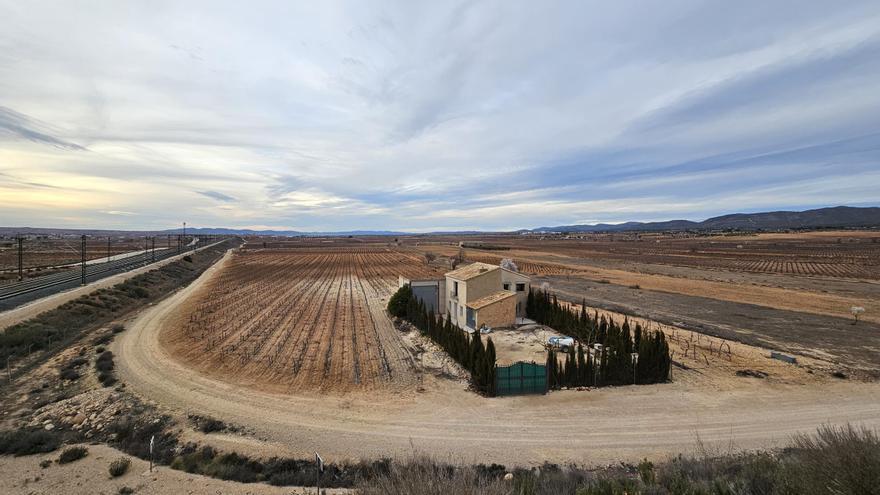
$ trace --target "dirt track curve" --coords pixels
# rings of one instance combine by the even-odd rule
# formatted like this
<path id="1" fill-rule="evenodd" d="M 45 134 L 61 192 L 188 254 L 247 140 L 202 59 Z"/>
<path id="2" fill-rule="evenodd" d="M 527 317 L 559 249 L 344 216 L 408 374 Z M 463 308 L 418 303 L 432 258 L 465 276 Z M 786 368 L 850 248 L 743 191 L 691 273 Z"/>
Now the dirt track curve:
<path id="1" fill-rule="evenodd" d="M 810 431 L 820 424 L 852 422 L 880 428 L 880 384 L 841 381 L 818 385 L 771 384 L 744 378 L 742 385 L 719 391 L 682 382 L 654 386 L 626 387 L 580 392 L 555 392 L 547 396 L 486 399 L 464 390 L 461 384 L 425 376 L 425 392 L 336 396 L 271 394 L 225 383 L 199 374 L 172 359 L 160 344 L 159 334 L 182 301 L 222 267 L 226 257 L 193 284 L 140 314 L 114 345 L 122 379 L 132 391 L 174 412 L 196 412 L 249 428 L 264 442 L 240 437 L 214 437 L 219 442 L 233 442 L 244 448 L 270 455 L 311 455 L 315 451 L 332 460 L 388 456 L 408 456 L 414 451 L 430 453 L 440 459 L 456 462 L 497 462 L 509 465 L 537 464 L 547 461 L 563 463 L 596 464 L 651 458 L 692 451 L 697 438 L 710 447 L 761 448 L 783 445 L 796 432 Z"/>

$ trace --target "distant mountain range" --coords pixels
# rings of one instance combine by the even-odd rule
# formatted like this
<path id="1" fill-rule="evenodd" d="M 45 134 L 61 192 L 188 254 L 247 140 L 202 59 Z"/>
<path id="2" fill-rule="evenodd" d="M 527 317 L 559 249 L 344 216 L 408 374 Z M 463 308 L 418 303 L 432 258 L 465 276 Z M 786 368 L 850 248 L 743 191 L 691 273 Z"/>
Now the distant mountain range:
<path id="1" fill-rule="evenodd" d="M 393 236 L 412 235 L 412 233 L 393 231 L 379 231 L 363 230 L 328 232 L 309 232 L 289 230 L 263 230 L 241 229 L 217 228 L 187 228 L 185 233 L 190 234 L 217 235 L 235 235 L 242 236 L 246 235 L 287 237 L 300 236 L 309 236 L 313 237 L 330 236 L 350 236 L 378 235 Z M 182 233 L 182 228 L 178 228 L 160 231 L 160 234 L 177 234 Z"/>
<path id="2" fill-rule="evenodd" d="M 687 220 L 673 220 L 657 222 L 629 222 L 618 224 L 570 225 L 520 230 L 516 233 L 569 232 L 676 231 L 740 230 L 745 231 L 822 228 L 843 228 L 880 227 L 880 207 L 853 207 L 839 206 L 803 211 L 781 211 L 757 213 L 739 213 L 715 217 L 699 222 Z M 455 231 L 420 233 L 379 230 L 361 230 L 330 232 L 308 232 L 289 230 L 262 230 L 219 228 L 186 228 L 187 234 L 257 236 L 305 236 L 309 237 L 330 236 L 406 236 L 436 234 L 455 235 L 475 235 L 501 232 Z M 21 234 L 68 234 L 107 235 L 111 234 L 152 235 L 179 234 L 183 230 L 179 228 L 157 231 L 138 231 L 17 227 L 0 227 L 0 236 L 9 236 Z"/>
<path id="3" fill-rule="evenodd" d="M 876 227 L 880 226 L 880 207 L 868 207 L 864 208 L 840 206 L 802 211 L 781 211 L 757 213 L 739 213 L 715 217 L 699 222 L 684 220 L 674 220 L 658 222 L 629 222 L 618 224 L 573 225 L 537 228 L 520 232 L 613 232 L 636 231 L 735 230 L 748 231 L 817 228 L 835 228 Z"/>

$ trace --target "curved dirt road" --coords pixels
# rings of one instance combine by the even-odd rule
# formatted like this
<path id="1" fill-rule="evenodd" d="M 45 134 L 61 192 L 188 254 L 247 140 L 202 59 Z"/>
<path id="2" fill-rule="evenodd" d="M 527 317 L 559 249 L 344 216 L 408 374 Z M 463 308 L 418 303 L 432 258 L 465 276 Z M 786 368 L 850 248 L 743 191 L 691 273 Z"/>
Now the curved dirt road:
<path id="1" fill-rule="evenodd" d="M 425 376 L 425 393 L 337 397 L 276 395 L 222 382 L 198 374 L 170 358 L 159 343 L 159 332 L 185 298 L 224 265 L 225 257 L 193 284 L 142 313 L 114 345 L 122 380 L 136 393 L 174 412 L 195 412 L 246 427 L 266 442 L 249 439 L 234 440 L 265 453 L 307 456 L 316 451 L 335 461 L 365 457 L 408 456 L 414 451 L 432 454 L 440 460 L 459 462 L 497 462 L 513 466 L 546 462 L 593 464 L 650 458 L 691 451 L 697 438 L 710 447 L 762 448 L 784 445 L 792 433 L 814 430 L 819 424 L 853 422 L 880 428 L 880 384 L 837 382 L 820 385 L 781 385 L 746 379 L 734 390 L 716 391 L 683 383 L 609 389 L 586 392 L 555 392 L 547 396 L 484 399 L 466 391 L 458 384 Z"/>

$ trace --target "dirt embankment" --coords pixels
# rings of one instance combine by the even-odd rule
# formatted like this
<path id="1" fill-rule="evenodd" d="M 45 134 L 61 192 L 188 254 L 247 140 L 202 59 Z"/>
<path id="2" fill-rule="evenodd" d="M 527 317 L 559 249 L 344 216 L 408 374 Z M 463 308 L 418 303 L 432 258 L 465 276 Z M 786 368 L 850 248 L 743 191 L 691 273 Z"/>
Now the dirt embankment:
<path id="1" fill-rule="evenodd" d="M 314 488 L 275 487 L 265 484 L 245 484 L 215 479 L 170 469 L 166 466 L 155 467 L 150 471 L 148 462 L 127 455 L 113 448 L 102 445 L 86 445 L 89 454 L 84 458 L 68 464 L 51 463 L 46 468 L 39 466 L 43 460 L 56 461 L 60 452 L 20 457 L 4 457 L 0 463 L 0 492 L 9 495 L 57 494 L 76 495 L 117 494 L 122 487 L 133 489 L 132 493 L 143 494 L 189 494 L 194 495 L 239 494 L 243 495 L 296 494 L 314 493 Z M 117 478 L 109 476 L 108 467 L 111 462 L 122 457 L 130 459 L 131 465 L 125 474 Z M 350 490 L 330 489 L 327 493 L 351 493 Z"/>

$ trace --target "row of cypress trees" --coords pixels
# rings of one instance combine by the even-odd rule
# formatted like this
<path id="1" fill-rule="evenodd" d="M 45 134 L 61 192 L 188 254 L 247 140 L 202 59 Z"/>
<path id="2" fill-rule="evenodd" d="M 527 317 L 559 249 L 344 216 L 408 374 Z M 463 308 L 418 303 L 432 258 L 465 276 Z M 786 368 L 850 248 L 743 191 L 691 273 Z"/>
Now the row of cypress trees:
<path id="1" fill-rule="evenodd" d="M 527 315 L 539 323 L 549 326 L 560 332 L 575 338 L 578 342 L 577 347 L 570 347 L 561 362 L 557 351 L 548 350 L 547 363 L 550 388 L 581 386 L 597 386 L 635 384 L 648 384 L 668 381 L 671 362 L 669 347 L 663 332 L 643 330 L 638 322 L 632 330 L 627 318 L 621 325 L 596 313 L 589 315 L 584 303 L 579 312 L 568 307 L 560 305 L 556 297 L 545 290 L 539 291 L 530 290 L 527 300 Z M 588 349 L 595 344 L 601 344 L 601 350 L 596 350 L 591 354 Z"/>
<path id="2" fill-rule="evenodd" d="M 390 314 L 407 320 L 436 343 L 461 366 L 470 371 L 474 388 L 490 396 L 494 396 L 496 352 L 491 337 L 484 345 L 478 331 L 470 335 L 452 323 L 449 318 L 442 319 L 431 310 L 426 310 L 423 301 L 413 295 L 409 285 L 404 285 L 389 299 L 388 310 Z"/>

